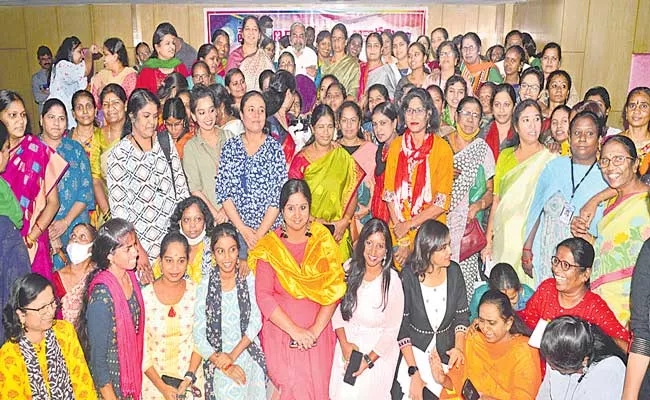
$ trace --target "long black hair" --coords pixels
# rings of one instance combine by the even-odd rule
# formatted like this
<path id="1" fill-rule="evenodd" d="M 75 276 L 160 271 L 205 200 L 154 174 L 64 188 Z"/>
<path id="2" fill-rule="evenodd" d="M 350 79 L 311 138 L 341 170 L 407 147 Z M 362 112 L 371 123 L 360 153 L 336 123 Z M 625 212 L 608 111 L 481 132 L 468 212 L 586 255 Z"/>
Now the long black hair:
<path id="1" fill-rule="evenodd" d="M 24 334 L 24 330 L 16 311 L 22 310 L 35 300 L 47 287 L 51 288 L 54 295 L 54 289 L 51 282 L 38 273 L 29 273 L 15 280 L 11 286 L 9 296 L 3 309 L 2 322 L 6 338 L 13 343 L 17 343 Z"/>
<path id="2" fill-rule="evenodd" d="M 73 52 L 81 43 L 80 39 L 75 36 L 71 36 L 65 38 L 59 47 L 56 53 L 54 60 L 50 69 L 49 68 L 48 83 L 50 83 L 51 78 L 55 72 L 55 67 L 60 61 L 64 61 L 73 62 Z"/>
<path id="3" fill-rule="evenodd" d="M 293 94 L 296 90 L 296 79 L 292 74 L 284 70 L 280 70 L 271 77 L 268 89 L 263 94 L 266 105 L 266 109 L 267 115 L 273 115 L 280 109 L 284 102 L 287 91 L 291 92 Z M 282 53 L 286 55 L 291 53 Z"/>
<path id="4" fill-rule="evenodd" d="M 414 250 L 408 257 L 403 268 L 410 268 L 415 275 L 422 279 L 431 265 L 431 256 L 436 252 L 442 250 L 449 236 L 449 230 L 446 225 L 438 221 L 429 219 L 420 226 L 417 232 L 414 242 Z"/>
<path id="5" fill-rule="evenodd" d="M 618 357 L 625 363 L 628 359 L 624 351 L 617 345 L 611 337 L 604 333 L 600 327 L 581 318 L 573 316 L 561 316 L 550 322 L 546 328 L 542 337 L 540 348 L 541 354 L 552 367 L 568 371 L 579 371 L 583 369 L 585 357 L 588 357 L 587 366 L 613 356 Z"/>
<path id="6" fill-rule="evenodd" d="M 383 312 L 387 306 L 391 275 L 391 270 L 393 267 L 393 256 L 392 241 L 389 229 L 386 223 L 382 220 L 373 218 L 364 225 L 360 233 L 346 276 L 347 289 L 341 303 L 341 313 L 344 320 L 349 321 L 357 306 L 357 292 L 363 281 L 366 270 L 365 253 L 366 242 L 370 236 L 376 233 L 381 233 L 384 239 L 386 252 L 381 266 L 382 270 L 382 300 L 381 304 Z"/>
<path id="7" fill-rule="evenodd" d="M 530 336 L 531 331 L 518 315 L 513 308 L 509 298 L 505 294 L 498 290 L 491 289 L 484 293 L 480 300 L 479 306 L 479 310 L 482 305 L 487 304 L 495 305 L 498 309 L 501 317 L 505 322 L 512 318 L 513 323 L 509 331 L 510 334 L 519 334 L 525 336 Z"/>

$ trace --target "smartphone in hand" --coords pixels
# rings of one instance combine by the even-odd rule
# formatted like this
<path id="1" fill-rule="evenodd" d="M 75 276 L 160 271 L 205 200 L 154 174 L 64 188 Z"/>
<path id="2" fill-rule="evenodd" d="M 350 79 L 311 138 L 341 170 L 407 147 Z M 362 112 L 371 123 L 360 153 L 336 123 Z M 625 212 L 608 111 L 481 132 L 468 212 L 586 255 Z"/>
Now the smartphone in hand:
<path id="1" fill-rule="evenodd" d="M 354 350 L 353 349 L 350 358 L 344 377 L 344 382 L 350 385 L 354 386 L 356 382 L 356 377 L 352 374 L 359 370 L 363 356 L 361 352 Z"/>

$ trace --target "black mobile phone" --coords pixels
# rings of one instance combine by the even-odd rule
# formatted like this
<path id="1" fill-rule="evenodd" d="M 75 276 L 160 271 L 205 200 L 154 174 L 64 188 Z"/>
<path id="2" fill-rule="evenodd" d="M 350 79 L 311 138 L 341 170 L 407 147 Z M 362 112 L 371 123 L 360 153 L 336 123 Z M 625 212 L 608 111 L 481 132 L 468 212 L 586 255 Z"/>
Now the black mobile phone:
<path id="1" fill-rule="evenodd" d="M 350 385 L 354 386 L 356 382 L 356 377 L 352 375 L 359 369 L 363 356 L 361 352 L 353 350 L 351 354 L 350 358 L 344 377 L 344 382 Z"/>
<path id="2" fill-rule="evenodd" d="M 290 348 L 297 348 L 299 347 L 298 343 L 295 340 L 291 339 L 289 345 Z M 313 344 L 313 346 L 316 346 L 317 342 L 316 340 Z"/>
<path id="3" fill-rule="evenodd" d="M 480 396 L 479 392 L 477 390 L 470 380 L 471 379 L 466 379 L 462 388 L 462 395 L 465 400 L 479 400 Z"/>
<path id="4" fill-rule="evenodd" d="M 335 231 L 335 226 L 332 224 L 323 224 L 330 232 L 333 235 Z"/>
<path id="5" fill-rule="evenodd" d="M 177 378 L 166 375 L 162 375 L 161 378 L 165 384 L 176 388 L 180 388 L 179 387 L 183 381 L 182 379 Z"/>

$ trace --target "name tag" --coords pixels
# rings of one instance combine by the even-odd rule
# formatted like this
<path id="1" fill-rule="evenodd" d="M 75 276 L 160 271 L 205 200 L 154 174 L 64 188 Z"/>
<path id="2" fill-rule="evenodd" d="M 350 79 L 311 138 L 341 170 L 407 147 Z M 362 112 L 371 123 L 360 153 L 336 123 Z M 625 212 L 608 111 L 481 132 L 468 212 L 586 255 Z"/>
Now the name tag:
<path id="1" fill-rule="evenodd" d="M 575 211 L 575 206 L 569 204 L 565 204 L 559 216 L 560 222 L 566 225 L 570 225 L 571 221 L 572 218 Z"/>

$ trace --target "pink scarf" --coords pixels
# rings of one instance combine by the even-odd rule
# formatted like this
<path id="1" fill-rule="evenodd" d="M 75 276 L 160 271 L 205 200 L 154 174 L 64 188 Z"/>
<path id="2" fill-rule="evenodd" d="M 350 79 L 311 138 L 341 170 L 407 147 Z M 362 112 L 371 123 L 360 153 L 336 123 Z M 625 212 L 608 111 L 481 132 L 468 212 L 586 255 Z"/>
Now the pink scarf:
<path id="1" fill-rule="evenodd" d="M 89 286 L 88 293 L 92 293 L 94 286 L 98 284 L 105 284 L 113 300 L 115 313 L 118 359 L 120 370 L 120 388 L 124 397 L 132 396 L 134 400 L 140 400 L 142 388 L 142 371 L 144 328 L 144 305 L 142 296 L 134 271 L 127 271 L 131 281 L 140 309 L 138 330 L 135 329 L 127 300 L 121 287 L 115 276 L 110 271 L 102 271 L 97 274 Z"/>

